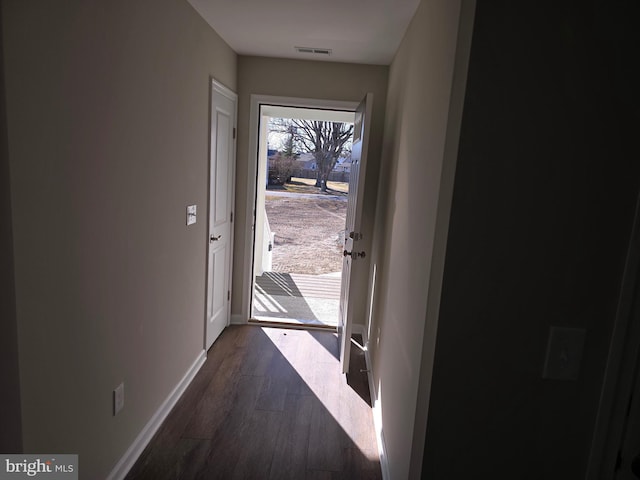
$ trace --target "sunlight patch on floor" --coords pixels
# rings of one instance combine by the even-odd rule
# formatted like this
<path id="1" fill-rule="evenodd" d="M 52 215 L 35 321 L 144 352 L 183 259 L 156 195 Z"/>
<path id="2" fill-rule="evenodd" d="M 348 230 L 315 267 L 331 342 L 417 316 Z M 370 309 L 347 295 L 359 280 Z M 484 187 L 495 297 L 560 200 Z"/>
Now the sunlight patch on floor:
<path id="1" fill-rule="evenodd" d="M 310 332 L 302 330 L 293 331 L 275 328 L 262 328 L 266 335 L 303 380 L 312 392 L 320 401 L 330 414 L 361 452 L 365 456 L 374 462 L 379 459 L 377 450 L 371 448 L 371 437 L 373 430 L 362 428 L 358 431 L 349 431 L 347 425 L 353 424 L 353 416 L 361 417 L 363 421 L 354 423 L 365 425 L 372 422 L 372 414 L 370 406 L 347 384 L 346 376 L 341 373 L 339 360 L 326 346 L 318 352 L 314 351 L 313 357 L 309 357 L 309 352 L 297 347 L 309 341 L 307 337 L 313 336 Z M 333 334 L 331 340 L 337 342 L 337 335 Z M 356 341 L 354 347 L 363 348 Z M 316 337 L 311 339 L 320 343 Z M 346 422 L 347 418 L 351 418 L 351 422 Z M 322 334 L 328 336 L 332 334 Z"/>

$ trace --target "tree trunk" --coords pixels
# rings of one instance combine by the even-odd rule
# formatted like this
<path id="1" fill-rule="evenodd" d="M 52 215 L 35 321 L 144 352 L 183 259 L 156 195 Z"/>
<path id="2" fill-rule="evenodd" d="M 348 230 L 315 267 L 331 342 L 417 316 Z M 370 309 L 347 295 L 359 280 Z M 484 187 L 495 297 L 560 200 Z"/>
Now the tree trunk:
<path id="1" fill-rule="evenodd" d="M 322 186 L 321 188 L 323 192 L 326 192 L 327 190 L 328 177 L 329 177 L 331 171 L 329 170 L 327 170 L 322 172 L 322 181 L 321 179 Z"/>
<path id="2" fill-rule="evenodd" d="M 316 187 L 322 187 L 322 178 L 324 174 L 322 170 L 322 168 L 324 165 L 324 157 L 321 152 L 315 152 L 314 156 L 316 160 L 316 167 L 318 172 L 316 176 Z"/>

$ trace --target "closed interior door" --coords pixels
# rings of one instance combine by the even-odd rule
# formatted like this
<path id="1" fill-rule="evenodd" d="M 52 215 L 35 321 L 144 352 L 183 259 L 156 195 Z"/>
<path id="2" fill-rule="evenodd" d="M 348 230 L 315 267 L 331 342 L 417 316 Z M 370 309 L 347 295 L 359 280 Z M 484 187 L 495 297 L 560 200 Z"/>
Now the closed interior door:
<path id="1" fill-rule="evenodd" d="M 206 328 L 206 337 L 205 346 L 207 350 L 229 323 L 230 315 L 230 303 L 231 267 L 233 240 L 233 202 L 235 158 L 236 95 L 218 83 L 213 81 L 212 91 L 209 201 L 208 260 Z"/>

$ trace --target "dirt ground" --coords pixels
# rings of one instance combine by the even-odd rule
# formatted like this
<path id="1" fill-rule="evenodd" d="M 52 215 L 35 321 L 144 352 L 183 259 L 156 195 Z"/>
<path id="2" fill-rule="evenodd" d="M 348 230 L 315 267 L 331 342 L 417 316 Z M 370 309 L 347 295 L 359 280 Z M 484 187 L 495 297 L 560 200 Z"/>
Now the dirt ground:
<path id="1" fill-rule="evenodd" d="M 273 271 L 280 272 L 312 274 L 323 274 L 341 271 L 342 267 L 345 220 L 347 205 L 346 198 L 338 200 L 327 198 L 302 198 L 294 195 L 283 197 L 270 196 L 267 191 L 266 200 L 266 210 L 271 229 L 275 234 L 275 242 L 272 259 Z"/>

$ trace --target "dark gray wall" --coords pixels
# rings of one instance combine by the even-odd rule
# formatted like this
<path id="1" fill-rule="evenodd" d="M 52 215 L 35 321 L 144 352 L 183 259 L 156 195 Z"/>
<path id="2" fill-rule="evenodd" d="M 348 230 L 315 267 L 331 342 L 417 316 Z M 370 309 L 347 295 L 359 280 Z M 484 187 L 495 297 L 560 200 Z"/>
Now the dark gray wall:
<path id="1" fill-rule="evenodd" d="M 20 453 L 22 448 L 19 379 L 17 334 L 15 301 L 15 291 L 13 257 L 13 243 L 8 154 L 3 54 L 2 41 L 2 11 L 0 2 L 0 386 L 0 440 L 0 453 Z"/>
<path id="2" fill-rule="evenodd" d="M 554 2 L 549 8 L 537 3 L 478 1 L 454 190 L 422 476 L 431 480 L 472 478 L 513 479 L 579 479 L 584 478 L 639 183 L 640 164 L 637 150 L 638 104 L 635 90 L 640 82 L 633 70 L 638 43 L 631 7 L 612 6 L 605 2 Z M 550 325 L 583 327 L 587 333 L 582 369 L 578 381 L 550 381 L 541 377 Z"/>

